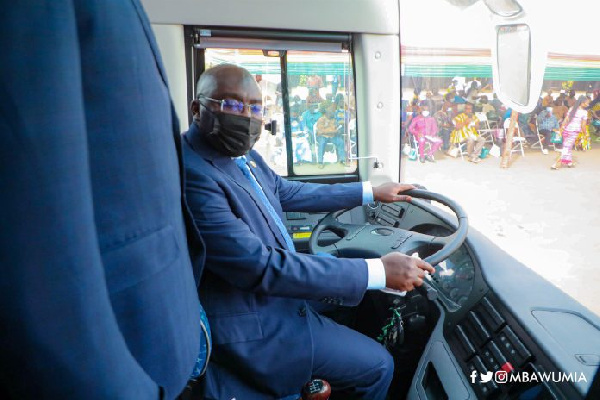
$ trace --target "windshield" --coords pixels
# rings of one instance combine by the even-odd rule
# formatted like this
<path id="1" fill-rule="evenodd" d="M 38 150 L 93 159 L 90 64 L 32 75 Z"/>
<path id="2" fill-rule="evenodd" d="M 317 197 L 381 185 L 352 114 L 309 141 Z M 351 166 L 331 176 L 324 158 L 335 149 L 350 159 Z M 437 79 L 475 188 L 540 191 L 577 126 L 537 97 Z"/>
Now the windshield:
<path id="1" fill-rule="evenodd" d="M 544 71 L 531 71 L 543 75 L 543 84 L 537 107 L 527 114 L 513 112 L 499 100 L 492 77 L 492 45 L 497 41 L 490 26 L 489 11 L 482 2 L 462 10 L 447 3 L 434 0 L 409 0 L 400 2 L 402 93 L 402 180 L 424 184 L 428 189 L 456 199 L 469 213 L 471 227 L 480 231 L 511 255 L 556 285 L 595 313 L 600 315 L 600 273 L 596 261 L 600 252 L 600 210 L 597 205 L 600 182 L 600 49 L 591 37 L 567 35 L 549 26 L 544 32 L 549 52 Z M 550 16 L 560 10 L 545 6 L 539 15 Z M 512 60 L 516 69 L 523 70 L 527 60 Z M 440 30 L 427 27 L 445 27 L 441 36 Z"/>

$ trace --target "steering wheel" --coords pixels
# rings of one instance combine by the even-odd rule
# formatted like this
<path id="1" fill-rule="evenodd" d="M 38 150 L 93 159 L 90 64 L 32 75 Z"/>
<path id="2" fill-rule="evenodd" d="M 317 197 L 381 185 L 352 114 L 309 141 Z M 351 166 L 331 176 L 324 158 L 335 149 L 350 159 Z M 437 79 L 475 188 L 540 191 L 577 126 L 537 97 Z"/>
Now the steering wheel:
<path id="1" fill-rule="evenodd" d="M 329 213 L 315 227 L 309 241 L 309 249 L 312 254 L 326 253 L 340 257 L 356 257 L 366 254 L 375 257 L 380 257 L 393 251 L 397 251 L 406 254 L 411 254 L 418 249 L 427 248 L 431 250 L 438 249 L 435 253 L 423 259 L 434 266 L 446 259 L 460 247 L 466 239 L 468 231 L 468 217 L 460 205 L 454 201 L 440 194 L 418 189 L 414 189 L 403 193 L 417 199 L 433 200 L 447 206 L 456 216 L 458 220 L 458 227 L 452 235 L 445 237 L 433 236 L 386 225 L 354 224 L 348 224 L 338 221 L 338 217 L 348 210 L 342 210 Z M 331 231 L 342 237 L 338 242 L 320 247 L 318 240 L 321 233 L 326 230 Z M 426 290 L 429 298 L 435 297 L 435 291 L 424 281 Z"/>

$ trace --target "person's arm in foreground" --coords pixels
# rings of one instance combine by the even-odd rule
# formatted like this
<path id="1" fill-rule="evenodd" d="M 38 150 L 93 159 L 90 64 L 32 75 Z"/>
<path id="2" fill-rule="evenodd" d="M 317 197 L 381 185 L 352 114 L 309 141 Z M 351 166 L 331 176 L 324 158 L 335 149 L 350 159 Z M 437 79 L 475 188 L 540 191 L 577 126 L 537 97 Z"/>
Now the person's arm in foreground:
<path id="1" fill-rule="evenodd" d="M 133 357 L 116 321 L 107 289 L 94 223 L 83 93 L 81 82 L 77 24 L 73 2 L 59 0 L 47 3 L 24 1 L 5 8 L 0 16 L 0 128 L 2 135 L 0 150 L 0 262 L 2 268 L 0 279 L 0 397 L 16 398 L 157 399 L 160 390 Z"/>

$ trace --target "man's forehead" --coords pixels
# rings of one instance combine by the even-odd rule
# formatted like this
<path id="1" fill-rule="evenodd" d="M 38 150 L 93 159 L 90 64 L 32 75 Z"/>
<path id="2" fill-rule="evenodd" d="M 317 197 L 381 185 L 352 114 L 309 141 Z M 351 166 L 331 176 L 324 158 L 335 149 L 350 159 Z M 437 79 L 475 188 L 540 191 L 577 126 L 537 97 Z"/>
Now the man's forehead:
<path id="1" fill-rule="evenodd" d="M 216 72 L 213 77 L 215 81 L 215 86 L 213 92 L 213 96 L 218 97 L 226 96 L 233 97 L 239 97 L 243 99 L 260 100 L 262 99 L 260 88 L 252 76 L 246 73 L 243 69 L 232 67 L 230 68 L 224 68 Z"/>

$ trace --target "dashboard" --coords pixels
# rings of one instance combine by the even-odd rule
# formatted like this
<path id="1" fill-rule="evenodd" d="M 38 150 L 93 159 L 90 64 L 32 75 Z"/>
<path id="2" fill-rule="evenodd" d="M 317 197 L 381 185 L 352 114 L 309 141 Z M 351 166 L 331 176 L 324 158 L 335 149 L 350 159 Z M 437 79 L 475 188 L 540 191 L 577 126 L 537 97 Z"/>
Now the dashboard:
<path id="1" fill-rule="evenodd" d="M 596 366 L 589 364 L 593 354 L 599 353 L 592 348 L 600 341 L 600 330 L 591 315 L 582 311 L 582 307 L 554 287 L 534 274 L 477 232 L 470 232 L 467 241 L 447 259 L 437 266 L 430 283 L 438 291 L 439 325 L 433 332 L 413 380 L 413 386 L 407 398 L 422 399 L 471 398 L 488 399 L 579 399 L 586 390 L 586 383 L 522 382 L 510 382 L 499 384 L 493 381 L 484 382 L 470 377 L 505 371 L 508 376 L 525 373 L 529 374 L 560 373 L 566 371 L 586 370 L 591 382 Z M 449 236 L 455 228 L 453 218 L 425 201 L 419 201 L 414 204 L 401 203 L 385 204 L 373 204 L 349 210 L 338 218 L 341 222 L 402 229 L 434 236 Z M 322 213 L 288 213 L 286 224 L 300 251 L 307 251 L 311 231 L 326 214 Z M 572 331 L 560 329 L 567 323 L 577 328 L 578 332 L 587 332 L 586 338 L 570 345 L 573 349 L 556 346 L 556 342 L 572 342 Z M 323 243 L 333 243 L 341 239 L 336 234 L 325 232 L 322 236 Z M 418 254 L 423 259 L 435 251 L 424 249 Z M 519 276 L 521 285 L 513 285 L 510 276 Z M 521 284 L 530 290 L 523 292 Z M 588 359 L 573 362 L 584 356 Z M 538 304 L 549 305 L 545 309 Z M 546 296 L 552 296 L 550 302 Z"/>
<path id="2" fill-rule="evenodd" d="M 475 283 L 475 272 L 476 264 L 466 245 L 463 245 L 444 261 L 438 264 L 436 271 L 432 276 L 431 284 L 438 292 L 440 299 L 448 311 L 458 311 L 463 305 L 467 304 Z M 367 218 L 368 223 L 405 229 L 437 237 L 443 237 L 450 236 L 453 232 L 450 226 L 441 220 L 423 212 L 419 206 L 403 203 L 393 203 L 391 204 L 373 204 L 368 207 Z M 424 258 L 431 254 L 426 250 L 418 255 Z M 422 201 L 417 204 L 426 205 L 430 204 Z"/>
<path id="3" fill-rule="evenodd" d="M 452 228 L 437 218 L 424 214 L 420 208 L 410 204 L 398 202 L 400 203 L 382 204 L 376 203 L 350 210 L 339 217 L 340 222 L 356 224 L 366 224 L 399 228 L 434 236 L 451 236 Z M 447 259 L 439 264 L 432 276 L 431 284 L 439 293 L 440 299 L 449 311 L 456 311 L 467 304 L 475 282 L 475 262 L 466 245 L 463 245 Z M 317 213 L 287 212 L 286 217 L 288 233 L 293 237 L 297 248 L 301 251 L 308 252 L 308 241 L 314 228 L 326 214 Z M 324 244 L 333 243 L 341 239 L 332 232 L 324 232 L 319 241 Z M 420 257 L 423 258 L 430 254 L 421 252 Z M 388 252 L 394 250 L 390 248 Z"/>
<path id="4" fill-rule="evenodd" d="M 352 224 L 363 224 L 399 228 L 439 237 L 449 236 L 453 233 L 451 227 L 431 214 L 423 213 L 422 209 L 414 205 L 399 202 L 388 204 L 374 203 L 348 211 L 339 217 L 340 222 Z M 440 299 L 448 311 L 454 312 L 460 309 L 463 305 L 467 304 L 475 283 L 475 275 L 476 263 L 466 245 L 463 245 L 447 259 L 439 264 L 432 276 L 431 284 L 438 291 Z M 287 212 L 286 216 L 288 232 L 294 238 L 296 246 L 300 251 L 308 252 L 308 241 L 314 228 L 326 214 L 317 213 Z M 325 244 L 334 243 L 341 239 L 332 232 L 324 232 L 320 238 L 320 243 Z M 419 250 L 421 259 L 428 256 L 427 250 Z M 381 255 L 394 250 L 390 249 L 377 249 Z"/>

